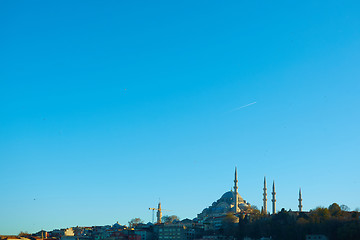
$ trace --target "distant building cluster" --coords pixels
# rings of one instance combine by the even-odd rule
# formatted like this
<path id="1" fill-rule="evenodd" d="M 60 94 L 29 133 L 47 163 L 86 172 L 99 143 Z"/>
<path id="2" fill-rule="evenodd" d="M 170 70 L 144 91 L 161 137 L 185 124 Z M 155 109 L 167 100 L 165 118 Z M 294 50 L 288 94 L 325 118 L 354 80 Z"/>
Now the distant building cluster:
<path id="1" fill-rule="evenodd" d="M 157 239 L 162 240 L 168 240 L 172 239 L 177 240 L 191 240 L 195 239 L 202 229 L 200 226 L 197 226 L 194 221 L 187 219 L 184 220 L 166 224 L 154 224 L 150 223 L 146 224 L 138 224 L 132 227 L 121 225 L 118 222 L 112 225 L 85 227 L 75 227 L 64 229 L 57 229 L 50 231 L 42 231 L 32 234 L 21 234 L 18 236 L 0 236 L 0 240 L 153 240 Z"/>
<path id="2" fill-rule="evenodd" d="M 238 192 L 238 187 L 237 170 L 235 167 L 235 172 L 234 185 L 233 189 L 223 194 L 220 199 L 212 203 L 212 205 L 206 208 L 193 220 L 187 219 L 181 221 L 177 219 L 164 223 L 162 221 L 162 210 L 160 202 L 157 208 L 149 208 L 150 210 L 157 211 L 157 222 L 144 224 L 139 222 L 128 226 L 120 225 L 118 222 L 112 225 L 85 227 L 75 227 L 64 229 L 56 229 L 48 232 L 43 231 L 33 234 L 24 234 L 17 236 L 2 236 L 0 240 L 193 240 L 197 239 L 208 240 L 222 240 L 222 235 L 214 235 L 215 232 L 226 231 L 226 224 L 230 222 L 233 223 L 239 223 L 239 219 L 243 220 L 247 218 L 251 218 L 252 214 L 260 214 L 260 211 L 252 207 L 250 203 L 243 199 Z M 267 206 L 267 193 L 266 180 L 264 177 L 263 200 L 263 204 L 261 214 L 268 215 Z M 275 183 L 273 183 L 272 200 L 272 213 L 276 214 L 276 200 Z M 299 196 L 299 212 L 302 212 L 302 198 L 300 189 Z"/>

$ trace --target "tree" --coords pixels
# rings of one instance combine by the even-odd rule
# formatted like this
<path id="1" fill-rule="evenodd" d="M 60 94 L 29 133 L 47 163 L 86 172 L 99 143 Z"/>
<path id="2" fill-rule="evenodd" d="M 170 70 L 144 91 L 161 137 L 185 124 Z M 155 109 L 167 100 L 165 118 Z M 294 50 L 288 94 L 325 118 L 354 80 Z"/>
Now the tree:
<path id="1" fill-rule="evenodd" d="M 334 203 L 330 205 L 328 209 L 329 209 L 331 216 L 336 217 L 340 216 L 341 214 L 341 210 L 340 206 L 336 203 Z"/>
<path id="2" fill-rule="evenodd" d="M 226 236 L 235 235 L 236 233 L 236 223 L 239 221 L 237 217 L 232 213 L 227 213 L 222 223 L 224 232 Z"/>
<path id="3" fill-rule="evenodd" d="M 232 213 L 227 213 L 223 221 L 227 223 L 231 223 L 232 224 L 237 222 L 238 220 L 238 218 Z"/>
<path id="4" fill-rule="evenodd" d="M 31 235 L 29 233 L 25 231 L 26 232 L 21 231 L 18 235 L 19 236 L 24 236 Z"/>
<path id="5" fill-rule="evenodd" d="M 342 204 L 340 207 L 342 211 L 350 211 L 350 208 L 346 205 Z"/>
<path id="6" fill-rule="evenodd" d="M 252 219 L 259 219 L 263 214 L 263 216 L 268 214 L 263 212 L 262 214 L 260 211 L 257 207 L 258 206 L 253 205 L 255 206 L 251 206 L 248 210 L 251 214 L 252 215 Z"/>
<path id="7" fill-rule="evenodd" d="M 311 210 L 310 213 L 310 218 L 313 223 L 321 223 L 329 219 L 330 217 L 330 211 L 326 208 L 321 207 L 317 207 L 315 210 Z"/>
<path id="8" fill-rule="evenodd" d="M 166 215 L 164 216 L 163 216 L 161 220 L 166 224 L 173 223 L 175 221 L 179 221 L 179 217 L 175 215 L 171 215 L 171 216 Z"/>
<path id="9" fill-rule="evenodd" d="M 139 225 L 137 224 L 142 224 L 143 222 L 144 221 L 140 219 L 142 218 L 135 218 L 131 219 L 128 223 L 129 223 L 129 227 L 133 227 Z"/>

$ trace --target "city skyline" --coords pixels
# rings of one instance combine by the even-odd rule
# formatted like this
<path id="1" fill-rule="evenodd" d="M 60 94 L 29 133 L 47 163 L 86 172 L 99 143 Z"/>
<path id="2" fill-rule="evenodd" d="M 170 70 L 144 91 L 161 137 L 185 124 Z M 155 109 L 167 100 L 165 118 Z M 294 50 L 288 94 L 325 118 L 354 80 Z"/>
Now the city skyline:
<path id="1" fill-rule="evenodd" d="M 182 219 L 194 217 L 233 186 L 233 168 L 237 166 L 239 194 L 250 203 L 261 209 L 263 202 L 264 175 L 267 181 L 268 212 L 271 211 L 271 183 L 276 182 L 276 208 L 298 209 L 300 187 L 304 211 L 335 203 L 344 204 L 353 209 L 360 207 L 359 177 L 360 113 L 360 68 L 360 3 L 356 1 L 304 1 L 300 3 L 276 2 L 247 2 L 185 1 L 179 2 L 153 1 L 149 3 L 138 1 L 125 2 L 111 1 L 101 2 L 75 1 L 50 2 L 0 1 L 0 65 L 0 182 L 0 234 L 17 234 L 21 231 L 33 232 L 73 226 L 103 225 L 118 222 L 124 224 L 136 216 L 151 222 L 152 214 L 149 208 L 156 208 L 160 197 L 163 207 Z"/>

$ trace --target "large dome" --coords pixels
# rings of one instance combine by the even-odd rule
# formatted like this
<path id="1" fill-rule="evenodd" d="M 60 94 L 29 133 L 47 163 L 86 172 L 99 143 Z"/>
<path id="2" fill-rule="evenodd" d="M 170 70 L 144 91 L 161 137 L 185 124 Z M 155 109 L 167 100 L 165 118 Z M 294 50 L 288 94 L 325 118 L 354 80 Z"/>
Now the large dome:
<path id="1" fill-rule="evenodd" d="M 234 201 L 235 197 L 235 192 L 231 191 L 227 191 L 229 192 L 224 193 L 220 199 L 221 200 L 229 202 L 230 201 Z M 238 203 L 243 203 L 244 201 L 242 197 L 241 197 L 239 193 L 237 193 L 238 201 Z"/>
<path id="2" fill-rule="evenodd" d="M 234 193 L 231 191 L 227 191 L 229 192 L 225 192 L 222 196 L 221 199 L 232 199 L 234 197 Z"/>
<path id="3" fill-rule="evenodd" d="M 210 206 L 209 207 L 204 209 L 198 216 L 199 219 L 204 219 L 208 217 L 212 217 L 219 216 L 223 215 L 229 212 L 234 212 L 234 206 L 235 200 L 234 202 L 235 196 L 235 192 L 233 191 L 228 191 L 223 194 L 220 199 L 219 199 Z M 238 208 L 241 209 L 246 209 L 251 204 L 246 203 L 240 195 L 241 194 L 237 193 L 238 201 Z"/>

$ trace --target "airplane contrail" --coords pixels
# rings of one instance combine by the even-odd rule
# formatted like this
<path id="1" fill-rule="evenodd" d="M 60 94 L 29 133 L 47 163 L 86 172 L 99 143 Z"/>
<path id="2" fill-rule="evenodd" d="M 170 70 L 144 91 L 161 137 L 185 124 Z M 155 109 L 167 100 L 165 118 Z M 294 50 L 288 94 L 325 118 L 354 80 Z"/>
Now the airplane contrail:
<path id="1" fill-rule="evenodd" d="M 234 109 L 229 112 L 233 112 L 241 109 L 247 107 L 251 105 L 256 104 L 256 102 L 252 102 L 252 103 L 247 104 L 240 107 Z"/>

